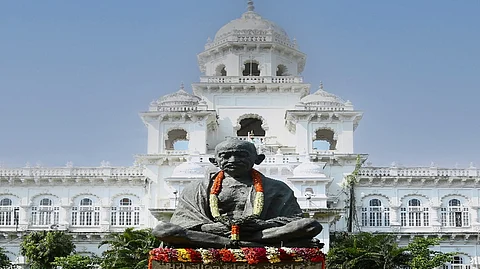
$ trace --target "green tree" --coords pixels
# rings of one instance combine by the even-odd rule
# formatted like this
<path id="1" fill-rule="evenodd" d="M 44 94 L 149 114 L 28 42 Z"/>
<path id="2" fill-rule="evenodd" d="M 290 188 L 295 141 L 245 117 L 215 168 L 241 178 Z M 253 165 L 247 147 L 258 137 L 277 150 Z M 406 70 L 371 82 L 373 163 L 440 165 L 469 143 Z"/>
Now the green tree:
<path id="1" fill-rule="evenodd" d="M 7 255 L 5 253 L 5 249 L 1 247 L 0 248 L 0 268 L 3 269 L 7 269 L 12 267 L 11 262 Z"/>
<path id="2" fill-rule="evenodd" d="M 441 266 L 447 262 L 450 262 L 457 253 L 451 252 L 447 253 L 431 250 L 430 247 L 440 244 L 441 238 L 431 238 L 417 237 L 406 247 L 412 256 L 412 258 L 408 265 L 413 269 L 432 269 Z"/>
<path id="3" fill-rule="evenodd" d="M 94 257 L 84 256 L 78 254 L 74 254 L 66 257 L 55 257 L 55 259 L 52 265 L 57 266 L 61 266 L 62 269 L 91 269 L 96 268 L 99 263 L 98 257 Z"/>
<path id="4" fill-rule="evenodd" d="M 393 235 L 383 234 L 360 233 L 356 234 L 340 233 L 331 237 L 332 241 L 332 245 L 327 256 L 327 265 L 329 269 L 358 269 L 363 268 L 378 269 L 394 269 L 407 264 L 410 257 L 404 248 L 398 246 Z"/>
<path id="5" fill-rule="evenodd" d="M 26 257 L 31 269 L 47 269 L 56 268 L 52 264 L 56 257 L 64 257 L 69 255 L 74 251 L 75 247 L 70 236 L 61 231 L 39 231 L 30 233 L 26 236 L 24 238 L 20 245 L 20 251 L 22 255 Z"/>
<path id="6" fill-rule="evenodd" d="M 108 245 L 108 249 L 102 253 L 102 257 L 101 268 L 106 269 L 142 269 L 147 268 L 148 265 L 149 251 L 159 246 L 161 242 L 152 235 L 151 229 L 134 230 L 133 228 L 127 228 L 124 232 L 112 234 L 104 241 L 99 246 Z"/>

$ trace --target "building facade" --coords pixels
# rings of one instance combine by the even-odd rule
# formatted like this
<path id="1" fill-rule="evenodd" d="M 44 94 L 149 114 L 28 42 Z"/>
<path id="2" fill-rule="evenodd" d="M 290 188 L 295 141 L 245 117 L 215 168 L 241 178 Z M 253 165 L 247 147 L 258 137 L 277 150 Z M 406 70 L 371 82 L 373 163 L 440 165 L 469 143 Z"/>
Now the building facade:
<path id="1" fill-rule="evenodd" d="M 354 151 L 354 133 L 364 114 L 354 108 L 353 104 L 327 91 L 322 84 L 313 87 L 304 82 L 301 74 L 306 64 L 306 56 L 282 28 L 255 12 L 253 2 L 249 1 L 247 11 L 238 18 L 224 25 L 198 56 L 198 65 L 203 74 L 198 83 L 192 84 L 192 94 L 182 84 L 179 90 L 152 102 L 140 116 L 148 131 L 147 153 L 136 156 L 135 167 L 111 167 L 107 162 L 98 167 L 75 167 L 70 164 L 59 168 L 28 167 L 14 169 L 0 168 L 0 244 L 18 264 L 25 263 L 19 253 L 18 245 L 26 233 L 37 230 L 63 230 L 73 235 L 79 252 L 100 254 L 103 249 L 98 249 L 98 244 L 108 233 L 121 231 L 127 227 L 152 228 L 160 221 L 168 221 L 176 205 L 177 200 L 186 183 L 207 177 L 218 170 L 208 161 L 218 143 L 226 139 L 246 140 L 255 144 L 258 151 L 266 155 L 265 161 L 256 168 L 265 175 L 283 181 L 291 187 L 307 217 L 316 218 L 325 227 L 319 237 L 328 252 L 329 234 L 336 231 L 344 231 L 347 226 L 346 210 L 347 204 L 346 178 L 354 170 L 358 155 L 363 162 L 368 156 Z M 354 230 L 395 233 L 400 243 L 406 243 L 414 236 L 439 236 L 447 238 L 439 249 L 443 251 L 456 251 L 461 253 L 445 268 L 476 268 L 480 225 L 478 221 L 480 171 L 474 167 L 467 169 L 443 169 L 435 167 L 367 167 L 361 168 L 356 188 Z"/>

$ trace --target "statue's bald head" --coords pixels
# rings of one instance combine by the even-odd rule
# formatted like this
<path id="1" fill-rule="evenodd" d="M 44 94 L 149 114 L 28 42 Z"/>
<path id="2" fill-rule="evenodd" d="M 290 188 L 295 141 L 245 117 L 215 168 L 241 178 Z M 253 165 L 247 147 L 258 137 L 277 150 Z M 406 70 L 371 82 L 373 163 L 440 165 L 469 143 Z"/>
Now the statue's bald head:
<path id="1" fill-rule="evenodd" d="M 247 141 L 236 139 L 228 139 L 218 144 L 215 148 L 215 155 L 218 155 L 219 152 L 227 151 L 244 150 L 248 151 L 253 155 L 257 155 L 257 151 L 255 145 L 252 143 Z"/>
<path id="2" fill-rule="evenodd" d="M 218 144 L 215 148 L 215 157 L 209 159 L 212 163 L 233 176 L 238 174 L 242 174 L 250 172 L 254 164 L 259 164 L 265 159 L 265 155 L 261 154 L 257 154 L 256 146 L 253 143 L 236 139 L 229 139 Z"/>

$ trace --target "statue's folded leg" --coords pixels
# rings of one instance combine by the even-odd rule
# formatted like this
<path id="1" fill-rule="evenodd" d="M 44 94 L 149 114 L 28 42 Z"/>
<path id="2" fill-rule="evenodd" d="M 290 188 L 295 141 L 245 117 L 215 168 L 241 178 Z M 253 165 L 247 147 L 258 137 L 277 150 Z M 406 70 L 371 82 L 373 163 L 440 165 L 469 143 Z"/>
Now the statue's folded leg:
<path id="1" fill-rule="evenodd" d="M 300 241 L 304 239 L 312 239 L 322 231 L 322 226 L 316 221 L 312 219 L 305 218 L 293 221 L 283 226 L 270 228 L 260 231 L 256 232 L 245 238 L 246 240 L 264 243 L 273 243 L 293 241 Z"/>
<path id="2" fill-rule="evenodd" d="M 170 223 L 161 223 L 155 227 L 155 228 L 152 234 L 167 245 L 174 247 L 188 247 L 195 248 L 199 247 L 204 248 L 221 248 L 230 247 L 234 246 L 229 238 L 222 236 L 210 233 L 206 233 L 201 231 L 197 231 L 185 229 L 177 225 Z M 241 241 L 238 245 L 249 247 L 257 247 L 262 245 L 252 242 L 245 242 Z"/>

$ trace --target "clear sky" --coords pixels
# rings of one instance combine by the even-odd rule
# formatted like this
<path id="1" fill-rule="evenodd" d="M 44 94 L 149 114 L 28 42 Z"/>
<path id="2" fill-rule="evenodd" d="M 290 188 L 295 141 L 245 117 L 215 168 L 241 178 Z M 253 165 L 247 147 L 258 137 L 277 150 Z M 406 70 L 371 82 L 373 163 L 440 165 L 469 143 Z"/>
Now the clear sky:
<path id="1" fill-rule="evenodd" d="M 187 0 L 165 1 L 152 0 L 134 1 L 127 0 L 83 1 L 38 0 L 10 1 L 0 1 L 0 163 L 9 167 L 19 167 L 29 162 L 33 165 L 39 162 L 45 166 L 62 166 L 70 160 L 77 166 L 98 166 L 102 160 L 110 161 L 112 165 L 132 165 L 134 154 L 146 153 L 146 130 L 137 113 L 145 111 L 152 100 L 178 89 L 182 80 L 187 85 L 196 82 L 200 74 L 195 55 L 202 51 L 208 37 L 213 37 L 220 27 L 241 15 L 246 9 L 246 0 Z M 406 165 L 427 166 L 433 161 L 440 166 L 453 167 L 467 167 L 472 161 L 480 168 L 480 0 L 408 0 L 396 1 L 374 0 L 351 1 L 331 0 L 255 0 L 256 12 L 285 28 L 290 37 L 297 39 L 301 50 L 308 55 L 304 78 L 315 90 L 323 80 L 326 90 L 353 102 L 355 108 L 366 112 L 355 134 L 355 151 L 368 154 L 373 165 L 388 165 L 393 161 Z"/>

